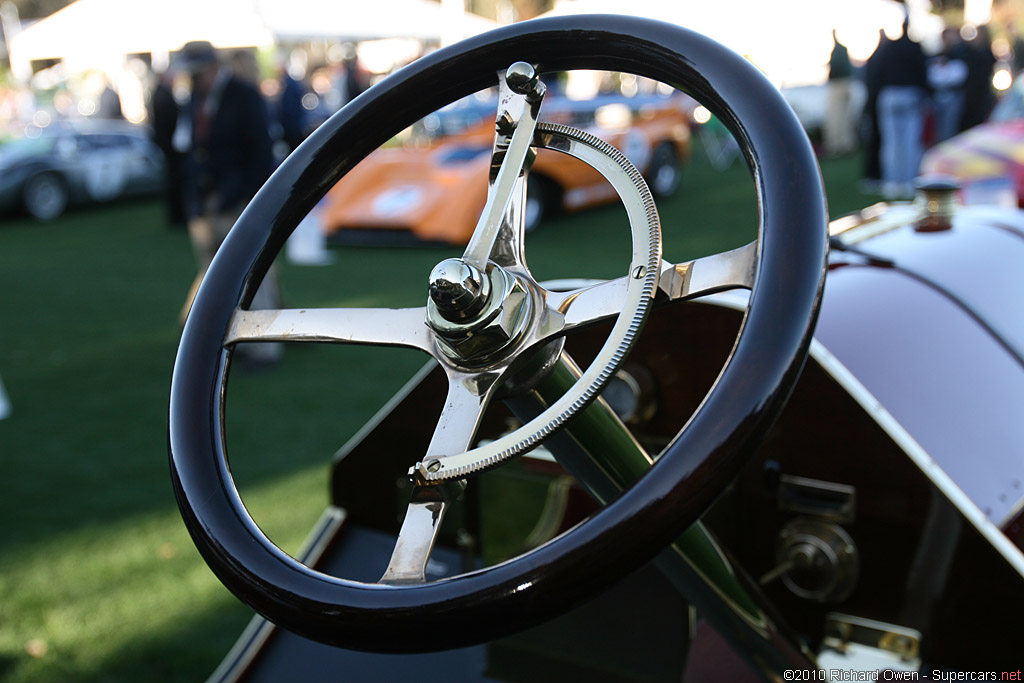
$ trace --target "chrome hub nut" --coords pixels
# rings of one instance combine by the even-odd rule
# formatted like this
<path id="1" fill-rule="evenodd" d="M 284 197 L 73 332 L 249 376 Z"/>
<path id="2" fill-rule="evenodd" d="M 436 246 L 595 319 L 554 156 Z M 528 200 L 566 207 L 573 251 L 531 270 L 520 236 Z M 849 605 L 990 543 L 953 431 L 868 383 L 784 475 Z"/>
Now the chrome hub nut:
<path id="1" fill-rule="evenodd" d="M 448 321 L 457 322 L 470 320 L 484 308 L 490 296 L 490 279 L 477 268 L 461 259 L 450 258 L 440 262 L 432 271 L 429 280 L 429 296 L 439 314 Z"/>
<path id="2" fill-rule="evenodd" d="M 430 293 L 427 304 L 427 324 L 435 331 L 439 349 L 447 356 L 460 364 L 477 366 L 486 364 L 518 341 L 527 327 L 532 309 L 529 292 L 516 278 L 499 267 L 490 265 L 485 274 L 458 259 L 450 259 L 436 266 L 431 276 Z M 467 307 L 456 304 L 460 309 L 457 315 L 452 310 L 454 301 L 470 302 L 471 315 L 463 315 Z M 479 274 L 481 279 L 476 281 L 474 272 Z"/>

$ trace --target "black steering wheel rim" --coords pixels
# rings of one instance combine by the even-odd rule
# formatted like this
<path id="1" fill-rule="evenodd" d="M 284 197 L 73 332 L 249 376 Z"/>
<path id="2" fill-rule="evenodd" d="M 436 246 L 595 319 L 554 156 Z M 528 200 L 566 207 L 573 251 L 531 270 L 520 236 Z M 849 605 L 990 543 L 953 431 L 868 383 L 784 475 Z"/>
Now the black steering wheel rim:
<path id="1" fill-rule="evenodd" d="M 169 451 L 174 490 L 189 532 L 209 566 L 235 595 L 275 623 L 307 637 L 345 647 L 377 651 L 427 651 L 482 642 L 525 628 L 569 607 L 645 563 L 697 518 L 732 478 L 783 405 L 803 365 L 820 301 L 826 252 L 826 216 L 820 175 L 806 135 L 778 92 L 751 64 L 713 41 L 678 26 L 624 16 L 580 16 L 537 20 L 505 27 L 437 51 L 409 65 L 360 96 L 322 126 L 285 161 L 251 203 L 218 252 L 195 299 L 178 351 L 170 396 Z M 300 564 L 270 543 L 245 510 L 230 474 L 224 432 L 224 404 L 231 351 L 222 344 L 235 308 L 245 307 L 293 228 L 340 177 L 390 136 L 444 104 L 493 84 L 496 73 L 519 59 L 536 64 L 540 70 L 599 69 L 629 72 L 666 82 L 695 96 L 727 125 L 739 141 L 755 179 L 760 215 L 758 272 L 741 336 L 714 390 L 648 474 L 587 521 L 536 550 L 510 561 L 455 578 L 411 586 L 362 584 L 320 574 Z"/>

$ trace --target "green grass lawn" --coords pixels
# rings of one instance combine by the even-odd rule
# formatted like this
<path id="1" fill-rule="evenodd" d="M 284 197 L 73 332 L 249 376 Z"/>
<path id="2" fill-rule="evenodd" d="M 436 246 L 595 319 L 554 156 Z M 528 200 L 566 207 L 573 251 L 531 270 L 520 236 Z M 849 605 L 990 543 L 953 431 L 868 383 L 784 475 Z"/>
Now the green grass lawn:
<path id="1" fill-rule="evenodd" d="M 195 269 L 185 233 L 165 228 L 160 205 L 152 201 L 77 210 L 48 225 L 5 216 L 0 226 L 0 374 L 14 408 L 10 417 L 0 422 L 0 679 L 11 681 L 196 681 L 209 675 L 251 616 L 213 577 L 194 550 L 182 524 L 170 488 L 166 451 L 166 416 L 168 389 L 179 333 L 177 314 Z M 327 502 L 327 469 L 331 454 L 422 364 L 423 358 L 412 352 L 316 345 L 288 348 L 284 363 L 263 372 L 233 377 L 229 393 L 229 438 L 233 470 L 254 517 L 283 549 L 295 551 Z M 288 306 L 421 305 L 430 266 L 456 250 L 397 248 L 337 249 L 337 263 L 326 267 L 281 266 Z M 753 238 L 757 211 L 749 174 L 739 166 L 715 173 L 697 153 L 675 198 L 660 205 L 668 259 L 680 260 L 740 245 Z M 618 276 L 628 262 L 628 236 L 621 208 L 609 207 L 555 219 L 528 239 L 528 259 L 540 278 Z M 869 203 L 853 190 L 859 167 L 855 157 L 823 164 L 833 216 Z"/>

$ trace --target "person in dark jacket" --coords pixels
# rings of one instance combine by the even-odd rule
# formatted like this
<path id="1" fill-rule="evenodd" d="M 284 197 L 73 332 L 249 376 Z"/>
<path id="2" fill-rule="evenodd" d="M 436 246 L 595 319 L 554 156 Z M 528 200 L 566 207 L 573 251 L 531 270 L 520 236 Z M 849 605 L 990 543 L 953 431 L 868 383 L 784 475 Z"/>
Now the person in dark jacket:
<path id="1" fill-rule="evenodd" d="M 862 127 L 865 136 L 864 145 L 864 166 L 861 186 L 863 192 L 874 193 L 879 192 L 882 177 L 880 157 L 881 138 L 879 128 L 877 110 L 877 102 L 880 85 L 880 69 L 883 49 L 888 40 L 884 30 L 879 30 L 879 41 L 877 47 L 865 65 L 864 73 L 866 97 L 863 113 Z"/>
<path id="2" fill-rule="evenodd" d="M 956 28 L 947 28 L 942 32 L 943 50 L 932 58 L 928 65 L 928 78 L 932 90 L 935 130 L 934 143 L 942 142 L 960 132 L 961 117 L 964 106 L 964 88 L 969 69 L 962 56 L 960 34 Z"/>
<path id="3" fill-rule="evenodd" d="M 883 194 L 890 198 L 909 197 L 913 195 L 913 181 L 916 176 L 923 151 L 923 134 L 925 111 L 929 98 L 926 60 L 920 45 L 911 39 L 908 32 L 908 24 L 905 20 L 901 37 L 880 47 L 877 77 L 879 86 L 877 108 L 881 141 L 880 156 L 883 184 Z"/>
<path id="4" fill-rule="evenodd" d="M 124 120 L 124 116 L 121 101 L 119 95 L 113 88 L 108 78 L 104 75 L 103 84 L 103 88 L 98 99 L 98 105 L 96 113 L 93 115 L 97 118 L 117 120 Z"/>
<path id="5" fill-rule="evenodd" d="M 183 153 L 174 147 L 173 139 L 181 111 L 172 90 L 173 74 L 172 70 L 167 70 L 158 77 L 157 83 L 150 95 L 148 116 L 153 140 L 163 153 L 165 161 L 165 204 L 169 226 L 179 228 L 185 227 L 186 221 L 183 203 Z"/>
<path id="6" fill-rule="evenodd" d="M 183 113 L 186 126 L 190 127 L 191 148 L 187 156 L 185 180 L 188 226 L 199 269 L 184 310 L 186 314 L 200 282 L 219 247 L 245 207 L 269 176 L 273 167 L 272 144 L 270 137 L 267 108 L 259 91 L 219 63 L 214 47 L 205 41 L 185 44 L 180 57 L 181 64 L 192 76 L 192 92 L 190 101 Z M 251 305 L 252 309 L 280 308 L 276 270 L 272 268 L 258 290 Z M 279 358 L 282 348 L 276 344 L 258 344 L 239 350 L 238 356 L 259 364 L 273 362 Z"/>
<path id="7" fill-rule="evenodd" d="M 301 83 L 289 74 L 287 68 L 281 67 L 281 91 L 276 108 L 276 123 L 280 126 L 281 138 L 286 145 L 288 153 L 292 152 L 304 139 L 306 135 L 306 111 L 302 102 L 305 92 Z"/>
<path id="8" fill-rule="evenodd" d="M 186 54 L 191 54 L 192 92 L 186 111 L 191 127 L 191 147 L 188 184 L 190 199 L 190 216 L 237 216 L 270 175 L 273 163 L 266 105 L 257 89 L 221 66 L 208 42 L 189 49 L 193 42 L 185 47 Z"/>
<path id="9" fill-rule="evenodd" d="M 967 74 L 964 86 L 964 104 L 960 126 L 962 131 L 986 121 L 994 106 L 995 100 L 992 88 L 993 69 L 997 62 L 992 52 L 988 26 L 978 26 L 976 34 L 966 45 L 961 53 L 967 65 Z"/>

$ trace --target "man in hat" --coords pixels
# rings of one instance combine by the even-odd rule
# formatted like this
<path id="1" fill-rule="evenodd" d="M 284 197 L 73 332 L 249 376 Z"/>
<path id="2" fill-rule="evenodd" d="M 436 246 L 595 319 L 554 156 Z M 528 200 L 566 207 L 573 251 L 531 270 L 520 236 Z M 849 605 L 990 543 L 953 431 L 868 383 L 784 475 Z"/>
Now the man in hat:
<path id="1" fill-rule="evenodd" d="M 183 113 L 183 121 L 176 132 L 178 139 L 188 144 L 185 178 L 186 211 L 189 230 L 199 269 L 183 311 L 186 315 L 199 284 L 215 253 L 247 204 L 270 175 L 273 163 L 267 110 L 259 90 L 221 64 L 212 45 L 204 40 L 185 44 L 176 61 L 176 66 L 192 76 L 191 98 Z M 271 268 L 252 301 L 252 309 L 280 308 L 280 299 L 275 268 Z M 255 364 L 272 363 L 280 357 L 281 347 L 277 344 L 257 344 L 238 350 L 238 357 Z"/>

